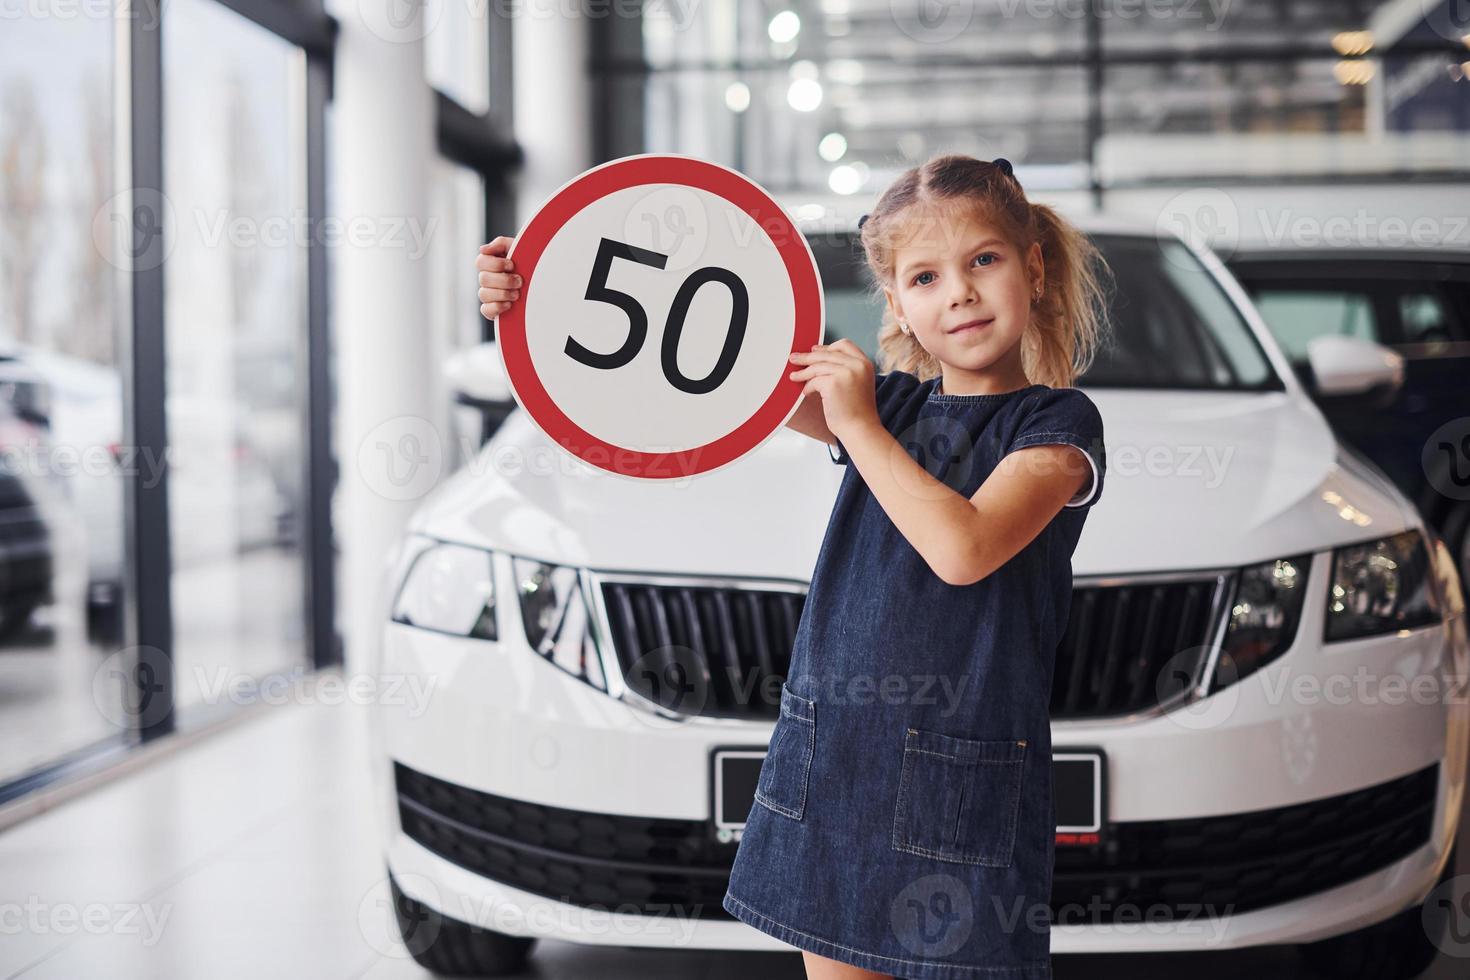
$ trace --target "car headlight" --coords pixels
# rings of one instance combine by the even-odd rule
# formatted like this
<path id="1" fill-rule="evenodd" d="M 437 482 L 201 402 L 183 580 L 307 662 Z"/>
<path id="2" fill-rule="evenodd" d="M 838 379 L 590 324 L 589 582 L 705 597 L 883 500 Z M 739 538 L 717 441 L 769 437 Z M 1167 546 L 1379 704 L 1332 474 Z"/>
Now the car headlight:
<path id="1" fill-rule="evenodd" d="M 484 550 L 451 543 L 436 542 L 423 547 L 412 561 L 393 607 L 392 620 L 396 622 L 464 637 L 495 641 L 498 635 L 491 553 Z"/>
<path id="2" fill-rule="evenodd" d="M 1310 552 L 1239 568 L 1220 660 L 1212 674 L 1208 690 L 1212 692 L 1244 678 L 1279 658 L 1293 643 L 1300 620 L 1311 558 Z"/>
<path id="3" fill-rule="evenodd" d="M 1441 607 L 1432 576 L 1428 548 L 1419 530 L 1411 530 L 1372 541 L 1334 549 L 1323 641 L 1329 642 L 1389 632 L 1438 622 L 1441 618 Z"/>
<path id="4" fill-rule="evenodd" d="M 513 558 L 512 567 L 527 641 L 533 650 L 557 666 L 605 693 L 608 688 L 591 626 L 590 610 L 582 589 L 577 569 L 524 558 Z"/>

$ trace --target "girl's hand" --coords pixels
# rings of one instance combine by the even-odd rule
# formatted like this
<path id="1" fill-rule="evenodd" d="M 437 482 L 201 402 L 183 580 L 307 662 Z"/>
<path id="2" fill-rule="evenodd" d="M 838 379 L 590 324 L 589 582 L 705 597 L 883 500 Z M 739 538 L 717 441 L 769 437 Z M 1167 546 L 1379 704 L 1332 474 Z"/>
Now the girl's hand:
<path id="1" fill-rule="evenodd" d="M 794 352 L 790 357 L 791 364 L 804 365 L 789 375 L 792 380 L 805 381 L 803 397 L 814 391 L 820 395 L 823 412 L 828 429 L 839 438 L 865 425 L 879 423 L 876 407 L 873 364 L 853 341 L 845 338 L 828 345 L 817 345 L 809 352 Z"/>
<path id="2" fill-rule="evenodd" d="M 475 265 L 478 276 L 480 307 L 481 314 L 488 319 L 494 319 L 510 307 L 519 297 L 522 284 L 522 277 L 513 273 L 513 262 L 506 257 L 513 240 L 506 236 L 501 236 L 488 243 L 480 246 Z"/>

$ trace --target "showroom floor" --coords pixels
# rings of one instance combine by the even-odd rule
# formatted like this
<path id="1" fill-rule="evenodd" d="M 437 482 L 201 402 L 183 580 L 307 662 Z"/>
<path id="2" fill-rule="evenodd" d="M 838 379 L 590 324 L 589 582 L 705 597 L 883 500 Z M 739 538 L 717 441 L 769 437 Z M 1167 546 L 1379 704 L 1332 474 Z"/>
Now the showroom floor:
<path id="1" fill-rule="evenodd" d="M 0 834 L 0 896 L 7 918 L 0 922 L 0 978 L 87 978 L 332 980 L 428 977 L 385 940 L 387 891 L 373 825 L 361 708 L 317 703 L 258 708 L 255 716 Z M 533 954 L 527 977 L 660 980 L 679 978 L 800 980 L 803 972 L 799 955 L 642 951 L 542 942 Z M 1299 977 L 1297 961 L 1289 949 L 1154 957 L 1059 957 L 1057 978 L 1235 978 L 1247 972 L 1256 980 Z M 1443 958 L 1427 978 L 1447 980 L 1465 966 Z"/>

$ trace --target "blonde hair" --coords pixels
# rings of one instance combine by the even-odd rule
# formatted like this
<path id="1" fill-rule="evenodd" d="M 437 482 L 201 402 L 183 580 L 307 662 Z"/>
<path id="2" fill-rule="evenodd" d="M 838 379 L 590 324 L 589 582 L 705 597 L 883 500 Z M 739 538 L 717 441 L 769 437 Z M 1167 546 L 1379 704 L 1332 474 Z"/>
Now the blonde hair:
<path id="1" fill-rule="evenodd" d="M 905 172 L 882 194 L 872 212 L 860 223 L 860 235 L 874 294 L 882 301 L 884 287 L 897 291 L 895 267 L 897 249 L 905 240 L 904 230 L 909 220 L 926 212 L 973 216 L 997 229 L 1024 258 L 1032 243 L 1040 242 L 1044 268 L 1043 297 L 1031 306 L 1031 319 L 1021 341 L 1023 368 L 1030 382 L 1069 388 L 1091 364 L 1106 327 L 1106 294 L 1101 277 L 1112 272 L 1091 240 L 1050 206 L 1028 201 L 1007 160 L 984 161 L 962 154 L 944 154 Z M 941 364 L 910 334 L 901 331 L 886 301 L 878 339 L 880 371 L 905 371 L 925 380 L 941 374 Z"/>

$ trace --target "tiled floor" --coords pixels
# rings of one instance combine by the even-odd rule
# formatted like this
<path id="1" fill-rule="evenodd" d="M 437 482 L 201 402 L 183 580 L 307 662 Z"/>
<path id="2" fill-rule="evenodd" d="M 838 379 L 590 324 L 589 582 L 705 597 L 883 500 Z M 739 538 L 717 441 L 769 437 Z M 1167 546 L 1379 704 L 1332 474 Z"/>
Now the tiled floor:
<path id="1" fill-rule="evenodd" d="M 0 834 L 0 978 L 143 980 L 269 980 L 428 977 L 387 942 L 387 890 L 371 813 L 366 741 L 360 706 L 297 705 L 266 708 L 250 719 Z M 543 942 L 535 948 L 526 977 L 660 980 L 678 978 L 797 980 L 804 976 L 799 955 L 643 951 Z M 1057 980 L 1111 977 L 1210 980 L 1249 974 L 1253 980 L 1300 977 L 1298 961 L 1290 950 L 1150 957 L 1058 957 Z M 1444 961 L 1426 976 L 1434 980 L 1463 977 L 1466 961 Z"/>

